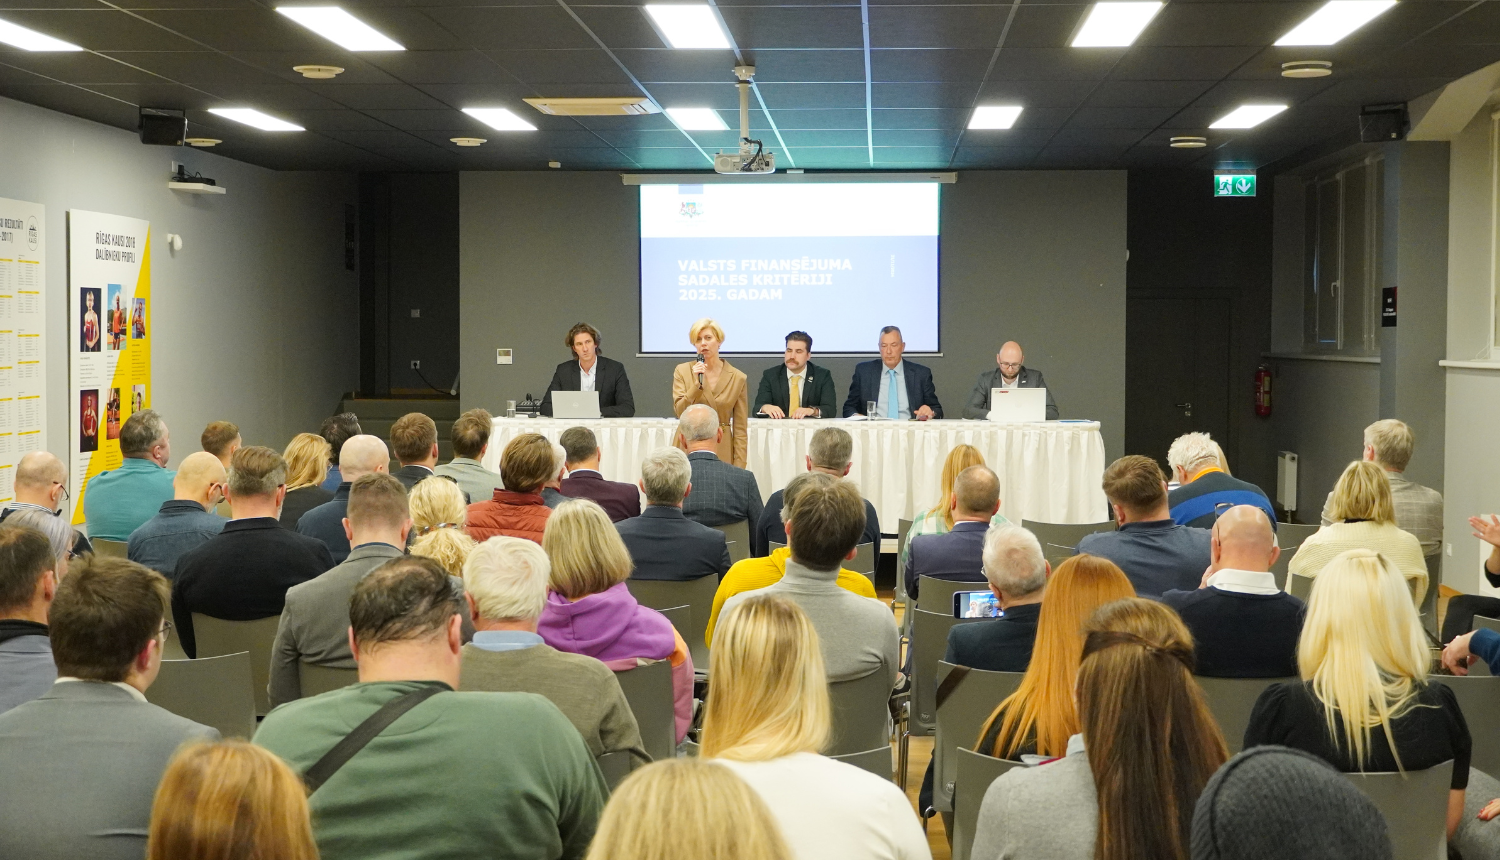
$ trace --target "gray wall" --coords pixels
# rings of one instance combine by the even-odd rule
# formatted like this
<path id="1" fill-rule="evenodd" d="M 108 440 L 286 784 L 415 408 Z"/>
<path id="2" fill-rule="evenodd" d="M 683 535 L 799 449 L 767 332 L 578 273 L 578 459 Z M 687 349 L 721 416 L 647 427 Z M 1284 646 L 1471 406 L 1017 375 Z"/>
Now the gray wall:
<path id="1" fill-rule="evenodd" d="M 228 418 L 239 425 L 247 443 L 282 447 L 296 431 L 311 430 L 337 405 L 341 392 L 355 388 L 358 370 L 357 282 L 343 264 L 344 205 L 355 201 L 354 177 L 346 175 L 279 173 L 193 150 L 143 146 L 134 134 L 5 99 L 0 103 L 0 195 L 46 205 L 48 346 L 48 448 L 65 452 L 69 433 L 66 211 L 81 209 L 146 219 L 152 224 L 153 401 L 173 430 L 173 462 L 198 449 L 198 435 L 209 421 Z M 176 158 L 229 189 L 225 196 L 186 195 L 167 189 L 170 161 Z M 183 250 L 170 253 L 162 241 L 168 232 L 183 236 Z"/>
<path id="2" fill-rule="evenodd" d="M 1044 371 L 1064 417 L 1100 419 L 1109 458 L 1124 453 L 1125 172 L 960 172 L 957 184 L 943 187 L 940 316 L 944 356 L 913 359 L 932 367 L 946 415 L 957 418 L 979 372 L 993 368 L 999 344 L 1010 338 L 1023 343 L 1028 365 Z M 626 364 L 640 415 L 671 416 L 670 374 L 682 357 L 638 357 L 638 192 L 612 173 L 466 172 L 460 178 L 461 397 L 465 408 L 481 406 L 499 414 L 507 400 L 543 394 L 556 364 L 570 357 L 562 338 L 572 323 L 585 319 L 601 330 L 605 354 Z M 832 370 L 843 397 L 858 359 L 814 357 Z M 752 386 L 774 357 L 734 358 L 730 360 L 751 376 Z M 496 366 L 495 349 L 515 349 L 514 365 Z"/>

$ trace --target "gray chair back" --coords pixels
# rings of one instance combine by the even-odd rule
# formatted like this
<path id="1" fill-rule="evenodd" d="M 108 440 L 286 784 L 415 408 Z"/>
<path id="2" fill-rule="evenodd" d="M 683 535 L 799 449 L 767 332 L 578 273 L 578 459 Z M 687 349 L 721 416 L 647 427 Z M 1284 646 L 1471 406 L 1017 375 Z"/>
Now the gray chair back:
<path id="1" fill-rule="evenodd" d="M 1437 602 L 1440 588 L 1442 560 L 1441 553 L 1425 557 L 1428 576 L 1427 588 L 1422 602 L 1419 607 L 1419 613 L 1423 627 L 1435 642 L 1439 633 L 1437 615 Z"/>
<path id="2" fill-rule="evenodd" d="M 1470 676 L 1460 677 L 1441 675 L 1429 675 L 1429 681 L 1444 684 L 1453 691 L 1467 723 L 1472 739 L 1471 767 L 1489 774 L 1500 773 L 1500 679 L 1487 675 L 1477 675 L 1473 670 L 1482 664 L 1482 660 L 1470 669 Z"/>
<path id="3" fill-rule="evenodd" d="M 1482 628 L 1500 632 L 1500 619 L 1476 615 L 1473 620 L 1471 629 L 1478 629 Z M 1484 661 L 1480 660 L 1474 662 L 1469 669 L 1469 676 L 1486 676 L 1494 674 L 1494 670 Z"/>
<path id="4" fill-rule="evenodd" d="M 1449 761 L 1424 770 L 1401 773 L 1348 773 L 1344 776 L 1372 800 L 1385 818 L 1391 840 L 1394 860 L 1447 860 L 1446 819 L 1453 763 Z"/>
<path id="5" fill-rule="evenodd" d="M 254 700 L 250 653 L 243 652 L 193 660 L 163 660 L 156 681 L 144 692 L 147 700 L 177 715 L 214 728 L 225 738 L 236 737 L 247 739 L 253 736 L 256 728 L 256 709 Z"/>
<path id="6" fill-rule="evenodd" d="M 829 684 L 829 691 L 832 708 L 832 731 L 825 755 L 834 756 L 862 752 L 883 744 L 889 745 L 891 732 L 889 703 L 892 691 L 884 671 L 877 671 L 863 677 Z"/>
<path id="7" fill-rule="evenodd" d="M 724 533 L 729 544 L 728 548 L 732 562 L 737 562 L 750 557 L 750 534 L 748 521 L 742 521 L 734 523 L 712 527 Z"/>
<path id="8" fill-rule="evenodd" d="M 215 618 L 198 613 L 191 613 L 198 657 L 203 658 L 248 651 L 250 656 L 257 716 L 264 716 L 270 709 L 268 689 L 270 664 L 273 646 L 280 620 L 279 616 L 247 621 L 234 621 Z"/>
<path id="9" fill-rule="evenodd" d="M 1320 525 L 1308 525 L 1277 522 L 1276 526 L 1277 544 L 1282 550 L 1283 555 L 1293 554 L 1309 536 L 1316 533 L 1321 527 Z"/>
<path id="10" fill-rule="evenodd" d="M 957 765 L 956 750 L 960 748 L 971 749 L 978 743 L 983 725 L 999 704 L 1019 687 L 1025 673 L 1001 672 L 969 669 L 938 661 L 938 687 L 942 686 L 957 671 L 963 672 L 962 678 L 950 687 L 945 698 L 936 705 L 936 726 L 933 753 L 934 782 L 933 789 L 933 808 L 941 812 L 951 812 Z"/>
<path id="11" fill-rule="evenodd" d="M 912 711 L 911 715 L 910 734 L 917 736 L 931 735 L 936 725 L 936 695 L 938 663 L 946 653 L 948 632 L 955 625 L 975 622 L 983 619 L 954 619 L 951 612 L 941 613 L 928 612 L 918 608 L 913 611 L 913 628 L 910 650 Z"/>
<path id="12" fill-rule="evenodd" d="M 163 660 L 184 660 L 189 659 L 183 647 L 179 636 L 169 632 L 162 649 Z"/>
<path id="13" fill-rule="evenodd" d="M 100 538 L 91 538 L 90 542 L 96 554 L 101 556 L 121 558 L 127 558 L 127 542 Z"/>
<path id="14" fill-rule="evenodd" d="M 956 777 L 953 799 L 954 814 L 953 818 L 952 855 L 953 860 L 969 860 L 977 827 L 980 808 L 986 791 L 995 779 L 1012 769 L 1026 766 L 1018 762 L 1008 761 L 979 754 L 967 749 L 959 748 L 956 753 L 957 758 Z"/>
<path id="15" fill-rule="evenodd" d="M 300 698 L 307 698 L 349 686 L 358 682 L 358 670 L 354 668 L 345 668 L 322 666 L 305 662 L 299 662 Z"/>
<path id="16" fill-rule="evenodd" d="M 952 615 L 953 609 L 953 594 L 960 591 L 988 590 L 988 583 L 982 580 L 974 581 L 955 581 L 925 577 L 920 577 L 917 601 L 917 608 L 929 612 Z"/>
<path id="17" fill-rule="evenodd" d="M 686 629 L 690 624 L 692 616 L 690 607 L 684 605 L 656 610 L 666 618 L 683 638 L 687 641 Z M 694 664 L 696 672 L 697 666 L 696 660 Z"/>
<path id="18" fill-rule="evenodd" d="M 612 792 L 624 778 L 630 774 L 630 751 L 614 751 L 601 754 L 595 759 L 609 788 Z"/>
<path id="19" fill-rule="evenodd" d="M 1093 533 L 1112 531 L 1116 529 L 1116 523 L 1112 520 L 1090 523 L 1072 524 L 1049 523 L 1023 519 L 1021 523 L 1022 527 L 1032 532 L 1043 546 L 1044 554 L 1051 561 L 1056 555 L 1065 558 L 1074 554 L 1074 549 L 1083 538 Z"/>
<path id="20" fill-rule="evenodd" d="M 896 571 L 895 602 L 908 603 L 904 585 L 904 561 L 905 549 L 908 542 L 913 520 L 905 519 L 900 519 L 898 523 L 896 558 Z"/>
<path id="21" fill-rule="evenodd" d="M 1270 571 L 1274 578 L 1278 589 L 1286 591 L 1290 562 L 1296 551 L 1295 549 L 1283 549 L 1276 562 L 1271 566 Z"/>
<path id="22" fill-rule="evenodd" d="M 1263 691 L 1270 685 L 1298 679 L 1294 678 L 1220 678 L 1196 676 L 1196 680 L 1203 691 L 1209 708 L 1219 725 L 1232 756 L 1242 750 L 1245 734 L 1254 705 Z"/>
<path id="23" fill-rule="evenodd" d="M 666 660 L 614 673 L 638 723 L 644 748 L 654 761 L 673 758 L 676 747 L 674 700 L 670 663 Z"/>
<path id="24" fill-rule="evenodd" d="M 674 621 L 674 625 L 690 649 L 695 669 L 706 674 L 708 670 L 709 649 L 705 640 L 706 631 L 719 581 L 717 576 L 710 575 L 689 581 L 662 581 L 627 579 L 627 588 L 640 604 L 660 611 L 676 607 L 689 607 L 681 626 Z"/>
<path id="25" fill-rule="evenodd" d="M 1308 600 L 1313 587 L 1314 578 L 1288 573 L 1286 592 L 1304 601 Z"/>
<path id="26" fill-rule="evenodd" d="M 890 746 L 887 745 L 864 751 L 828 756 L 836 760 L 849 764 L 876 775 L 886 780 L 892 780 L 892 752 Z"/>

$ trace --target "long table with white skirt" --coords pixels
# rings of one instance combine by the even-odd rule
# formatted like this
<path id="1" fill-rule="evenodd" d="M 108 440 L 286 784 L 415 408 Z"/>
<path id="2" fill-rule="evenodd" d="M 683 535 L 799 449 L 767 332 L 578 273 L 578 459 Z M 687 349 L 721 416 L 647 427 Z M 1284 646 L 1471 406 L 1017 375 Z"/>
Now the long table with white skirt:
<path id="1" fill-rule="evenodd" d="M 936 504 L 942 465 L 950 450 L 961 443 L 975 446 L 1001 478 L 1002 513 L 1013 522 L 1028 520 L 1058 523 L 1100 522 L 1110 517 L 1101 485 L 1106 455 L 1098 422 L 1055 422 L 1012 424 L 962 420 L 907 421 L 751 419 L 748 430 L 748 467 L 755 475 L 764 499 L 806 470 L 805 457 L 812 434 L 830 424 L 847 430 L 854 440 L 854 460 L 850 476 L 878 510 L 883 533 L 896 533 L 898 521 Z M 658 418 L 562 419 L 496 417 L 483 465 L 498 472 L 503 447 L 518 434 L 537 432 L 554 441 L 569 427 L 586 426 L 595 433 L 601 448 L 601 473 L 609 480 L 637 483 L 643 458 L 655 448 L 673 445 L 678 421 Z"/>

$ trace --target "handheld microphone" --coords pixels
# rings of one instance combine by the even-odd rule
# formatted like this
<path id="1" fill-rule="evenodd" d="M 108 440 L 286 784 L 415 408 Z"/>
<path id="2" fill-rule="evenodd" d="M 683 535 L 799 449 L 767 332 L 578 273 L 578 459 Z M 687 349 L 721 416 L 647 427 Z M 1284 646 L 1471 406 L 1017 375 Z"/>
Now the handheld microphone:
<path id="1" fill-rule="evenodd" d="M 700 372 L 697 375 L 698 388 L 701 390 L 703 387 L 704 374 Z M 706 362 L 705 356 L 700 352 L 697 356 L 697 362 L 702 363 Z"/>

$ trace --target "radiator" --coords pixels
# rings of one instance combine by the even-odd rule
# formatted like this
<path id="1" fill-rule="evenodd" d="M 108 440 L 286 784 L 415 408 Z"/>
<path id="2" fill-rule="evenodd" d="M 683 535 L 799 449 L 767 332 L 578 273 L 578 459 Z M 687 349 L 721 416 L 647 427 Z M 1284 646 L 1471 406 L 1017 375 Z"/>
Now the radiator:
<path id="1" fill-rule="evenodd" d="M 1278 456 L 1277 467 L 1276 501 L 1283 509 L 1289 513 L 1297 509 L 1298 454 L 1288 451 L 1281 451 Z"/>

